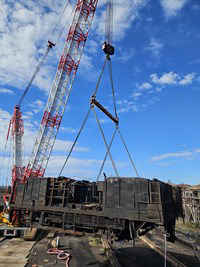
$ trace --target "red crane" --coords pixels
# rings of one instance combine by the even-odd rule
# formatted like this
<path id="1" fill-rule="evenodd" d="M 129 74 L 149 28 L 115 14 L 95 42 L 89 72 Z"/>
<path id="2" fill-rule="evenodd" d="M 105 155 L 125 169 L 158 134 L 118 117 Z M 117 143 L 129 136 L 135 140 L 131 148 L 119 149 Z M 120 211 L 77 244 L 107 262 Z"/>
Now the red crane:
<path id="1" fill-rule="evenodd" d="M 96 8 L 98 0 L 77 0 L 74 15 L 64 46 L 58 67 L 45 109 L 29 163 L 25 168 L 23 165 L 23 142 L 24 126 L 20 109 L 21 103 L 27 91 L 41 66 L 40 63 L 36 70 L 19 103 L 14 109 L 14 114 L 10 122 L 9 129 L 10 131 L 10 125 L 12 130 L 13 144 L 13 157 L 12 180 L 12 186 L 13 190 L 12 201 L 15 200 L 17 184 L 20 182 L 24 183 L 30 177 L 43 177 L 52 151 L 56 138 L 68 100 L 80 61 L 81 57 L 89 32 Z M 47 55 L 49 50 L 54 44 L 49 41 L 47 51 L 44 56 L 42 62 L 43 62 Z"/>

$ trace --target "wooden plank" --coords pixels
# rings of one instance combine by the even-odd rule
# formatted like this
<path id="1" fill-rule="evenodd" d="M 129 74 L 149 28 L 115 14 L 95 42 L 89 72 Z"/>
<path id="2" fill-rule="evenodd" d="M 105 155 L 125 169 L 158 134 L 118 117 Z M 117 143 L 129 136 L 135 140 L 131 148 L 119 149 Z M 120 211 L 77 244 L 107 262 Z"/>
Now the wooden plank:
<path id="1" fill-rule="evenodd" d="M 104 248 L 106 249 L 106 253 L 109 260 L 112 266 L 113 267 L 121 267 L 121 266 L 118 261 L 109 243 L 106 239 L 102 239 L 102 243 Z"/>
<path id="2" fill-rule="evenodd" d="M 21 267 L 25 266 L 27 262 L 27 258 L 26 257 L 29 253 L 35 242 L 25 241 L 23 239 L 17 238 L 13 238 L 1 246 L 0 253 L 0 259 L 1 267 L 11 267 L 15 266 L 16 267 L 20 266 Z"/>
<path id="3" fill-rule="evenodd" d="M 147 245 L 153 249 L 163 257 L 165 257 L 165 252 L 161 249 L 153 242 L 149 239 L 146 237 L 142 236 L 140 237 L 139 237 L 142 241 L 146 243 Z M 166 253 L 166 255 L 167 261 L 168 261 L 175 267 L 187 267 L 186 265 L 182 263 L 178 260 L 168 253 Z"/>

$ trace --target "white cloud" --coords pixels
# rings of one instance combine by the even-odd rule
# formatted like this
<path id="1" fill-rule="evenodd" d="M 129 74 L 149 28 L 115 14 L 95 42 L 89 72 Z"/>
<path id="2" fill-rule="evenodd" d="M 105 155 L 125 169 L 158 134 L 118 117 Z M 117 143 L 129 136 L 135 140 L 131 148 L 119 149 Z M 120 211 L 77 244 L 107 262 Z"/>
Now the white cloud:
<path id="1" fill-rule="evenodd" d="M 167 85 L 180 85 L 184 86 L 192 83 L 193 79 L 194 79 L 196 74 L 195 72 L 186 74 L 182 77 L 178 74 L 171 71 L 167 73 L 165 73 L 161 76 L 159 78 L 157 74 L 154 74 L 156 73 L 150 75 L 150 78 L 153 83 L 158 84 L 164 87 Z M 157 90 L 161 90 L 163 89 L 162 87 Z"/>
<path id="2" fill-rule="evenodd" d="M 72 128 L 73 127 L 65 127 L 61 126 L 59 129 L 60 132 L 75 133 L 77 132 L 77 130 Z"/>
<path id="3" fill-rule="evenodd" d="M 1 65 L 1 69 L 0 78 L 3 85 L 15 85 L 15 88 L 24 90 L 31 78 L 38 64 L 40 59 L 46 50 L 47 40 L 56 41 L 58 34 L 65 24 L 68 17 L 72 10 L 72 4 L 69 3 L 64 15 L 58 28 L 55 32 L 54 36 L 51 36 L 51 32 L 56 24 L 66 2 L 65 0 L 56 1 L 52 0 L 44 0 L 39 2 L 28 0 L 18 0 L 14 1 L 3 1 L 1 8 L 1 47 L 0 51 Z M 92 54 L 96 53 L 96 49 L 104 36 L 105 28 L 105 22 L 103 18 L 105 14 L 105 1 L 100 1 L 97 9 L 92 28 L 93 40 L 88 39 L 85 53 L 82 57 L 80 65 L 81 72 L 86 79 L 95 79 L 98 75 L 92 62 L 94 57 L 88 57 L 88 53 Z M 148 0 L 126 0 L 122 2 L 120 1 L 114 1 L 114 35 L 116 40 L 121 40 L 124 36 L 127 30 L 130 29 L 135 18 L 139 16 L 139 10 L 146 4 Z M 33 83 L 36 86 L 41 90 L 48 93 L 51 88 L 53 80 L 66 36 L 61 37 L 56 46 L 50 51 L 45 63 L 40 70 Z M 65 34 L 70 25 L 71 21 L 69 20 Z M 92 71 L 94 75 L 84 75 Z M 124 57 L 125 62 L 131 54 Z"/>
<path id="4" fill-rule="evenodd" d="M 72 141 L 68 141 L 57 139 L 56 139 L 53 149 L 53 151 L 57 151 L 68 152 L 71 148 L 73 144 L 73 142 Z M 91 149 L 88 147 L 82 147 L 77 145 L 74 147 L 74 151 L 83 152 L 87 152 Z"/>
<path id="5" fill-rule="evenodd" d="M 8 112 L 2 109 L 0 109 L 0 114 L 1 122 L 5 121 L 9 121 L 11 118 L 11 114 Z"/>
<path id="6" fill-rule="evenodd" d="M 135 49 L 133 48 L 129 49 L 131 50 L 120 51 L 120 55 L 116 57 L 116 59 L 124 63 L 125 63 L 132 58 L 133 58 L 133 57 L 135 54 Z"/>
<path id="7" fill-rule="evenodd" d="M 111 121 L 108 119 L 101 119 L 98 121 L 102 124 L 105 124 Z"/>
<path id="8" fill-rule="evenodd" d="M 114 41 L 118 41 L 124 38 L 125 35 L 128 29 L 130 29 L 132 25 L 135 20 L 139 15 L 139 11 L 147 4 L 148 0 L 124 0 L 122 1 L 113 1 L 113 35 Z M 104 38 L 105 32 L 105 18 L 106 14 L 105 7 L 105 1 L 100 1 L 97 8 L 99 8 L 97 12 L 96 13 L 94 21 L 92 28 L 96 30 L 97 33 L 101 39 Z M 100 8 L 100 3 L 102 8 L 101 10 Z"/>
<path id="9" fill-rule="evenodd" d="M 13 94 L 13 91 L 9 89 L 1 88 L 0 89 L 0 94 L 9 94 L 9 95 Z"/>
<path id="10" fill-rule="evenodd" d="M 191 6 L 191 10 L 196 11 L 198 11 L 200 8 L 200 6 L 196 4 Z"/>
<path id="11" fill-rule="evenodd" d="M 26 115 L 28 116 L 23 116 L 24 122 L 24 144 L 25 150 L 24 148 L 25 155 L 29 155 L 32 151 L 34 143 L 36 139 L 38 128 L 38 122 L 33 122 L 29 120 L 30 116 Z M 10 113 L 4 110 L 0 109 L 0 138 L 1 136 L 0 145 L 0 152 L 4 151 L 6 137 L 8 129 L 9 122 L 11 118 L 12 117 Z M 53 150 L 54 151 L 66 152 L 70 150 L 72 146 L 73 142 L 72 141 L 68 141 L 57 139 L 56 138 L 55 144 Z M 74 147 L 74 151 L 83 152 L 88 152 L 91 148 L 79 146 L 78 144 Z M 69 127 L 71 131 L 73 129 Z"/>
<path id="12" fill-rule="evenodd" d="M 88 40 L 87 42 L 87 46 L 85 47 L 85 51 L 86 51 L 91 54 L 93 54 L 97 52 L 97 48 L 98 50 L 101 46 L 102 45 L 97 42 L 93 40 Z"/>
<path id="13" fill-rule="evenodd" d="M 194 154 L 199 154 L 200 152 L 200 148 L 197 148 L 197 149 L 181 151 L 168 153 L 162 155 L 151 157 L 149 161 L 159 161 L 164 159 L 177 158 L 191 159 L 196 155 Z"/>
<path id="14" fill-rule="evenodd" d="M 93 62 L 93 56 L 89 55 L 88 56 L 85 52 L 84 54 L 83 52 L 81 62 L 80 64 L 79 73 L 83 75 L 84 75 L 85 78 L 87 78 L 87 80 L 91 81 L 96 82 L 97 79 L 99 75 L 100 71 L 96 70 L 95 69 Z"/>
<path id="15" fill-rule="evenodd" d="M 152 88 L 152 85 L 151 84 L 147 82 L 144 82 L 140 84 L 136 83 L 136 86 L 139 90 L 144 91 L 142 90 L 147 90 Z"/>
<path id="16" fill-rule="evenodd" d="M 132 98 L 137 99 L 138 99 L 138 97 L 142 96 L 142 93 L 140 92 L 133 92 L 131 96 Z"/>
<path id="17" fill-rule="evenodd" d="M 132 101 L 125 99 L 121 99 L 123 100 L 118 100 L 117 99 L 116 104 L 119 105 L 119 108 L 117 109 L 118 113 L 127 113 L 131 111 L 134 112 L 138 112 L 138 109 L 135 103 Z"/>
<path id="18" fill-rule="evenodd" d="M 197 59 L 189 63 L 191 65 L 200 63 L 200 59 Z"/>
<path id="19" fill-rule="evenodd" d="M 43 112 L 45 107 L 45 103 L 42 101 L 38 99 L 39 100 L 37 100 L 32 103 L 31 103 L 27 105 L 30 106 L 35 114 L 40 113 L 38 112 Z"/>
<path id="20" fill-rule="evenodd" d="M 179 75 L 171 71 L 168 73 L 164 73 L 159 79 L 157 75 L 158 74 L 151 74 L 150 77 L 151 81 L 157 84 L 164 85 L 177 84 L 177 80 L 179 79 Z"/>
<path id="21" fill-rule="evenodd" d="M 160 53 L 163 48 L 163 44 L 158 40 L 152 37 L 148 46 L 145 47 L 146 52 L 147 51 L 150 51 L 154 57 L 159 57 Z"/>
<path id="22" fill-rule="evenodd" d="M 195 75 L 194 71 L 193 73 L 188 73 L 190 74 L 185 75 L 183 79 L 179 81 L 179 84 L 184 85 L 186 85 L 191 84 L 193 79 L 194 79 Z"/>
<path id="23" fill-rule="evenodd" d="M 27 115 L 29 116 L 33 116 L 33 113 L 31 111 L 27 111 L 23 113 Z"/>
<path id="24" fill-rule="evenodd" d="M 0 77 L 3 85 L 15 85 L 16 88 L 24 90 L 30 80 L 41 57 L 46 49 L 47 41 L 51 37 L 53 42 L 56 36 L 50 37 L 51 32 L 57 21 L 60 13 L 67 1 L 62 0 L 55 4 L 53 0 L 48 0 L 37 2 L 29 0 L 27 1 L 17 0 L 15 1 L 3 1 L 1 8 L 1 47 L 0 51 L 1 65 L 1 70 Z M 54 67 L 50 67 L 54 61 L 58 62 L 63 44 L 64 43 L 58 43 L 54 49 L 49 52 L 49 56 L 32 84 L 35 85 L 40 89 L 47 92 L 51 89 L 52 82 L 55 71 Z M 69 4 L 64 17 L 66 18 L 66 14 L 71 12 L 72 8 L 71 4 Z M 62 26 L 66 23 L 62 19 L 61 26 Z"/>
<path id="25" fill-rule="evenodd" d="M 163 9 L 164 14 L 167 18 L 171 17 L 176 16 L 179 11 L 183 8 L 188 1 L 189 0 L 160 0 L 160 3 Z"/>

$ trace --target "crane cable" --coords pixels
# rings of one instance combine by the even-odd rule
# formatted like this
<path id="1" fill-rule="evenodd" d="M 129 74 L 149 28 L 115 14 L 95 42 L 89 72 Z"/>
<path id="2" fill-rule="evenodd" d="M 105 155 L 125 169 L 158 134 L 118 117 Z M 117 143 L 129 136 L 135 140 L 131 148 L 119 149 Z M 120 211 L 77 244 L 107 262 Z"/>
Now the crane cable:
<path id="1" fill-rule="evenodd" d="M 49 41 L 48 40 L 48 45 L 46 50 L 44 54 L 40 60 L 38 65 L 35 70 L 31 78 L 31 79 L 26 88 L 17 105 L 18 106 L 20 107 L 24 99 L 35 78 L 43 64 L 46 59 L 51 47 L 56 45 Z M 63 10 L 61 15 L 54 28 L 50 36 L 50 37 L 53 36 L 53 35 L 61 20 L 69 3 L 69 0 L 68 0 Z M 71 13 L 64 26 L 59 34 L 57 38 L 57 42 L 61 36 L 64 30 L 69 21 L 70 18 L 75 9 L 76 5 L 75 4 L 74 8 Z"/>
<path id="2" fill-rule="evenodd" d="M 63 33 L 63 32 L 67 25 L 74 11 L 75 11 L 76 5 L 75 5 L 70 14 L 67 20 L 60 33 L 58 36 L 57 41 L 59 40 Z"/>
<path id="3" fill-rule="evenodd" d="M 108 145 L 106 141 L 106 139 L 99 121 L 96 113 L 93 107 L 93 105 L 91 105 L 88 111 L 76 138 L 69 152 L 67 157 L 59 174 L 58 177 L 60 177 L 68 160 L 81 133 L 90 114 L 92 108 L 98 125 L 103 138 L 105 144 L 107 149 L 107 154 L 102 165 L 101 169 L 103 169 L 104 164 L 108 154 L 109 154 L 116 176 L 119 177 L 119 173 L 118 172 L 115 164 L 110 151 L 110 148 L 116 132 L 116 129 L 111 141 L 111 142 L 108 147 Z M 92 95 L 96 97 L 101 79 L 108 59 L 106 58 L 105 58 L 101 72 L 95 89 Z M 114 96 L 114 86 L 112 89 L 113 94 Z M 102 170 L 100 170 L 100 172 L 99 177 L 100 175 Z M 112 81 L 112 85 L 113 87 L 113 83 Z M 112 69 L 111 70 L 112 72 Z"/>
<path id="4" fill-rule="evenodd" d="M 112 44 L 113 26 L 113 0 L 107 0 L 106 3 L 106 15 L 105 32 L 105 41 L 106 41 L 110 44 Z"/>
<path id="5" fill-rule="evenodd" d="M 101 174 L 107 158 L 109 152 L 113 141 L 117 130 L 117 127 L 116 127 L 112 137 L 109 145 L 105 156 L 99 172 L 97 177 L 96 181 L 97 183 L 99 179 Z"/>
<path id="6" fill-rule="evenodd" d="M 58 176 L 59 177 L 60 177 L 66 164 L 67 163 L 70 156 L 79 137 L 89 116 L 91 111 L 91 106 L 90 106 L 85 118 L 78 133 L 74 142 L 70 150 L 61 170 Z M 98 90 L 99 84 L 101 80 L 103 74 L 107 61 L 107 59 L 105 59 L 104 62 L 99 78 L 95 89 L 94 88 L 93 96 L 96 96 Z"/>
<path id="7" fill-rule="evenodd" d="M 98 175 L 97 177 L 97 181 L 99 180 L 101 173 L 105 164 L 105 162 L 109 153 L 110 153 L 110 149 L 116 133 L 117 130 L 128 155 L 131 163 L 134 169 L 137 176 L 138 178 L 139 176 L 139 175 L 135 165 L 129 151 L 127 146 L 123 138 L 118 125 L 116 125 L 116 128 L 112 137 L 110 144 L 107 148 L 107 151 L 103 162 Z M 112 94 L 114 106 L 115 114 L 116 118 L 118 118 L 116 104 L 115 94 L 114 89 L 114 85 L 112 73 L 112 65 L 111 60 L 109 57 L 108 63 L 110 78 L 112 90 Z M 96 90 L 97 92 L 97 89 Z"/>
<path id="8" fill-rule="evenodd" d="M 40 69 L 44 62 L 49 52 L 50 48 L 50 46 L 48 46 L 45 53 L 42 57 L 32 76 L 32 77 L 25 90 L 19 101 L 17 105 L 20 107 L 24 98 L 26 95 L 29 89 L 32 84 L 32 83 Z"/>
<path id="9" fill-rule="evenodd" d="M 91 110 L 91 109 L 90 107 L 83 122 L 81 127 L 75 140 L 70 150 L 66 159 L 60 172 L 58 176 L 59 177 L 60 177 L 65 166 L 69 158 L 76 143 L 81 133 L 88 118 L 90 114 Z"/>
<path id="10" fill-rule="evenodd" d="M 114 89 L 114 85 L 112 73 L 112 66 L 111 59 L 109 59 L 108 62 L 109 71 L 110 75 L 110 79 L 111 83 L 112 91 L 113 100 L 115 113 L 116 118 L 118 118 L 116 105 L 115 94 Z"/>
<path id="11" fill-rule="evenodd" d="M 102 135 L 105 144 L 107 149 L 106 155 L 105 156 L 101 167 L 99 173 L 97 177 L 97 181 L 98 181 L 106 161 L 108 154 L 109 154 L 116 176 L 119 177 L 119 173 L 118 172 L 110 151 L 110 149 L 116 133 L 118 130 L 118 132 L 125 147 L 127 153 L 134 169 L 137 175 L 138 178 L 140 176 L 139 175 L 134 163 L 129 152 L 125 142 L 119 130 L 119 126 L 117 124 L 114 132 L 109 145 L 107 144 L 106 139 L 101 126 L 93 105 L 91 105 L 88 111 L 80 129 L 76 138 L 70 150 L 58 177 L 60 177 L 63 170 L 68 160 L 81 133 L 90 114 L 91 109 L 91 107 L 93 111 L 98 125 Z M 101 73 L 100 74 L 96 87 L 92 96 L 96 98 L 96 97 L 101 79 L 106 66 L 107 61 L 108 59 L 108 65 L 109 71 L 112 90 L 113 101 L 114 105 L 114 109 L 116 118 L 118 118 L 116 104 L 114 88 L 114 85 L 112 73 L 112 65 L 110 57 L 109 56 L 105 58 Z M 112 41 L 112 37 L 113 19 L 113 1 L 111 0 L 107 0 L 107 8 L 106 12 L 107 18 L 106 16 L 105 35 L 106 39 L 111 45 Z"/>
<path id="12" fill-rule="evenodd" d="M 105 58 L 103 66 L 98 80 L 96 87 L 94 91 L 93 95 L 95 98 L 98 91 L 99 85 L 104 71 L 107 61 L 107 59 Z"/>
<path id="13" fill-rule="evenodd" d="M 11 161 L 11 138 L 10 140 L 9 148 L 9 152 L 8 156 L 9 154 L 8 162 L 7 171 L 6 182 L 6 186 L 7 188 L 10 183 L 11 185 L 10 181 L 11 182 L 9 178 L 10 177 L 9 172 L 9 171 L 11 168 L 10 169 Z"/>
<path id="14" fill-rule="evenodd" d="M 119 132 L 119 128 L 117 129 L 122 141 L 124 145 L 130 160 L 135 171 L 138 178 L 139 178 L 139 175 L 135 165 L 129 152 L 125 142 L 122 136 L 120 130 Z"/>
<path id="15" fill-rule="evenodd" d="M 116 176 L 117 177 L 119 177 L 119 173 L 118 172 L 115 164 L 111 154 L 110 150 L 106 141 L 106 139 L 101 126 L 96 113 L 94 109 L 95 108 L 92 108 L 96 119 L 98 125 L 103 138 L 105 144 L 107 149 L 107 153 L 109 154 L 111 162 L 113 166 Z"/>
<path id="16" fill-rule="evenodd" d="M 1 179 L 2 172 L 4 161 L 6 151 L 8 142 L 8 138 L 10 133 L 10 129 L 12 118 L 9 123 L 8 130 L 7 134 L 6 141 L 4 149 L 3 156 L 1 163 L 0 173 L 0 177 Z"/>
<path id="17" fill-rule="evenodd" d="M 7 141 L 9 140 L 6 140 L 6 143 L 4 148 L 3 157 L 1 161 L 1 165 L 0 174 L 0 180 L 1 178 L 2 173 L 4 162 L 5 154 L 7 146 Z"/>
<path id="18" fill-rule="evenodd" d="M 53 36 L 53 35 L 55 31 L 58 26 L 58 24 L 59 24 L 61 20 L 68 5 L 70 1 L 68 0 L 65 6 L 64 7 L 62 12 L 53 30 L 52 31 L 51 35 L 50 36 L 50 37 Z"/>

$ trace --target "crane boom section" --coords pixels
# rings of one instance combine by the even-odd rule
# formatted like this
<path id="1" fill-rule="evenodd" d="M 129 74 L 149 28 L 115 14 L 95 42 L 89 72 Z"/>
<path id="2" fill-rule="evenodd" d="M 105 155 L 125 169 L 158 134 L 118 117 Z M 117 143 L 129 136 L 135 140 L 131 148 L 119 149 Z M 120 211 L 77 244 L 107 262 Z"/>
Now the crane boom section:
<path id="1" fill-rule="evenodd" d="M 19 182 L 20 181 L 21 181 L 24 171 L 25 168 L 23 164 L 23 143 L 24 127 L 24 123 L 22 119 L 22 114 L 19 106 L 15 106 L 14 108 L 14 112 L 13 116 L 11 120 L 12 130 L 13 152 L 13 158 L 12 177 L 12 188 L 14 191 L 14 184 Z"/>
<path id="2" fill-rule="evenodd" d="M 60 60 L 53 84 L 44 113 L 42 120 L 32 153 L 30 161 L 26 168 L 25 174 L 23 180 L 24 182 L 29 177 L 43 177 L 51 154 L 62 119 L 66 106 L 72 87 L 80 61 L 83 50 L 93 18 L 98 0 L 78 0 L 76 6 L 72 24 L 69 30 L 68 34 Z"/>

